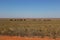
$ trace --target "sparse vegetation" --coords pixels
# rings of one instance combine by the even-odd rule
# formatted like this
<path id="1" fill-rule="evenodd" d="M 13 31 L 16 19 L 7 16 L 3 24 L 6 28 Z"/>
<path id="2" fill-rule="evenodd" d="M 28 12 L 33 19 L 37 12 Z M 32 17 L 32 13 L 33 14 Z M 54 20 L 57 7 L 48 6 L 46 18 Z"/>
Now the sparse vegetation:
<path id="1" fill-rule="evenodd" d="M 60 28 L 60 19 L 58 20 L 54 19 L 56 20 L 47 19 L 43 19 L 43 22 L 40 18 L 39 20 L 41 21 L 36 21 L 36 19 L 30 19 L 33 21 L 27 21 L 27 19 L 16 19 L 12 20 L 14 19 L 7 20 L 7 19 L 3 21 L 0 21 L 0 35 L 4 35 L 17 36 L 23 36 L 21 37 L 27 36 L 31 36 L 31 37 L 35 36 L 39 36 L 43 38 L 44 36 L 53 37 L 55 40 L 56 37 L 60 37 L 60 30 L 59 32 Z M 4 24 L 4 25 L 3 26 L 3 24 Z"/>

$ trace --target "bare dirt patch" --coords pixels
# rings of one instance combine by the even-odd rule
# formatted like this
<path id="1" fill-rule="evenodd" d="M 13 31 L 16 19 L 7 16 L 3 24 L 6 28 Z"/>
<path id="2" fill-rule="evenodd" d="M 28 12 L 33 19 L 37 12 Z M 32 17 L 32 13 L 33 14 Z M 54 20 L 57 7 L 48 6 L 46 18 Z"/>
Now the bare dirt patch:
<path id="1" fill-rule="evenodd" d="M 0 36 L 0 40 L 60 40 L 60 38 L 53 39 L 53 38 L 46 37 L 42 38 L 34 37 L 29 37 L 31 38 L 26 37 L 14 36 Z"/>

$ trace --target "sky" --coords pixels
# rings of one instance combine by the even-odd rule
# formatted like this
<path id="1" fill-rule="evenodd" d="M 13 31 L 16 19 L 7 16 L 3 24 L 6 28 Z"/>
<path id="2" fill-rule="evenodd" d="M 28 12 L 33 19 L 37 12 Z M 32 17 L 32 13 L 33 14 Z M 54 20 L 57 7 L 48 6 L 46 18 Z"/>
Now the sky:
<path id="1" fill-rule="evenodd" d="M 60 18 L 60 0 L 0 0 L 0 18 Z"/>

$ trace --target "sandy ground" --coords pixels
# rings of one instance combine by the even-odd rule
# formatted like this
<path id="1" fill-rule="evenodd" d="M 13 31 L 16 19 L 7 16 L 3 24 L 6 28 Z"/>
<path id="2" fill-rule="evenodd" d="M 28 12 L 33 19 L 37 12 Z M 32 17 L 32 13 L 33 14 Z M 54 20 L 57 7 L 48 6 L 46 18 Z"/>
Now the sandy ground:
<path id="1" fill-rule="evenodd" d="M 0 40 L 60 40 L 60 38 L 53 39 L 51 38 L 46 37 L 42 38 L 36 38 L 38 37 L 31 38 L 25 37 L 13 36 L 0 36 Z"/>

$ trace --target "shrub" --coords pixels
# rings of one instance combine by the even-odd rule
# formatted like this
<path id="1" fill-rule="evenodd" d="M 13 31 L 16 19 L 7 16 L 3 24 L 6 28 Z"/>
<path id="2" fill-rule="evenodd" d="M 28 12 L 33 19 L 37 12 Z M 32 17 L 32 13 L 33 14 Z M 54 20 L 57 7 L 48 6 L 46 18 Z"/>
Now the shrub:
<path id="1" fill-rule="evenodd" d="M 26 19 L 23 20 L 26 21 Z"/>
<path id="2" fill-rule="evenodd" d="M 10 19 L 10 21 L 13 21 L 13 19 Z"/>
<path id="3" fill-rule="evenodd" d="M 20 19 L 20 21 L 23 21 L 23 19 Z"/>

